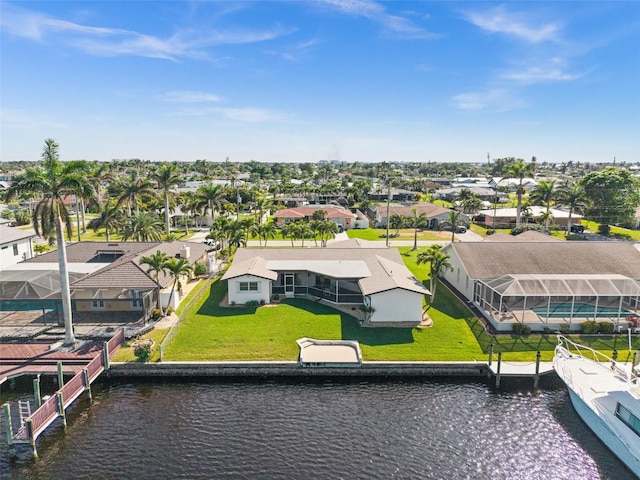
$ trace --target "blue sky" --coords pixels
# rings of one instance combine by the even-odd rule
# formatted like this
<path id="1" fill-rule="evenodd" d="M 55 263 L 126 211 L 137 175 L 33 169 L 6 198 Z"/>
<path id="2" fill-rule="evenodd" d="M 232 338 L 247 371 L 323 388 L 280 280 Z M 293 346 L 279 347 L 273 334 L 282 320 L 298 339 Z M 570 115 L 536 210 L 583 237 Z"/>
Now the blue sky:
<path id="1" fill-rule="evenodd" d="M 476 161 L 511 156 L 550 162 L 640 162 L 640 1 L 490 2 L 379 2 L 360 0 L 332 0 L 279 2 L 7 1 L 0 0 L 1 49 L 0 64 L 0 160 L 38 160 L 45 138 L 57 139 L 63 160 L 139 158 L 160 161 L 207 159 L 211 161 L 288 161 L 313 162 L 323 159 L 368 162 L 391 161 Z"/>

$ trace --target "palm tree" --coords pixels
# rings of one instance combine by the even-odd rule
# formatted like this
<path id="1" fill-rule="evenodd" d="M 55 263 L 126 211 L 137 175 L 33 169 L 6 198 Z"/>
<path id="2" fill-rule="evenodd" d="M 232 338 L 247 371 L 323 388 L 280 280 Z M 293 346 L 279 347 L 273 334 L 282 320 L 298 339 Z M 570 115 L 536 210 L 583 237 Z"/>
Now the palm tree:
<path id="1" fill-rule="evenodd" d="M 281 231 L 283 238 L 290 238 L 292 247 L 294 247 L 294 238 L 297 238 L 297 231 L 298 227 L 296 226 L 296 222 L 292 222 L 287 224 L 282 227 Z"/>
<path id="2" fill-rule="evenodd" d="M 139 198 L 143 195 L 149 195 L 154 196 L 155 192 L 153 188 L 153 184 L 148 178 L 139 177 L 136 171 L 132 171 L 127 179 L 121 179 L 111 188 L 117 197 L 117 205 L 120 207 L 126 204 L 127 208 L 127 216 L 131 217 L 132 212 L 134 209 L 136 213 L 140 213 L 139 202 Z"/>
<path id="3" fill-rule="evenodd" d="M 338 225 L 334 222 L 330 220 L 326 220 L 321 222 L 320 228 L 321 244 L 322 247 L 326 247 L 329 239 L 333 239 L 338 232 Z"/>
<path id="4" fill-rule="evenodd" d="M 277 229 L 272 221 L 263 224 L 254 226 L 254 230 L 260 241 L 260 246 L 262 246 L 262 239 L 264 239 L 264 245 L 266 248 L 268 239 L 270 238 L 272 239 L 276 237 Z"/>
<path id="5" fill-rule="evenodd" d="M 560 188 L 558 192 L 558 202 L 563 205 L 569 208 L 567 223 L 566 237 L 570 236 L 572 221 L 571 223 L 571 218 L 574 211 L 580 212 L 585 208 L 589 206 L 589 200 L 583 187 L 578 183 L 571 184 L 568 184 Z"/>
<path id="6" fill-rule="evenodd" d="M 525 191 L 525 187 L 523 185 L 523 180 L 533 174 L 534 167 L 532 163 L 527 163 L 522 159 L 517 159 L 508 167 L 505 178 L 511 178 L 518 179 L 519 183 L 516 189 L 517 202 L 516 219 L 516 228 L 520 226 L 521 222 L 522 197 Z"/>
<path id="7" fill-rule="evenodd" d="M 200 205 L 206 207 L 212 219 L 212 222 L 215 221 L 215 213 L 222 211 L 224 204 L 227 202 L 225 197 L 226 195 L 225 188 L 221 185 L 215 185 L 210 183 L 202 185 L 197 189 L 196 194 L 200 201 Z"/>
<path id="8" fill-rule="evenodd" d="M 273 205 L 273 201 L 267 197 L 261 197 L 256 200 L 255 207 L 258 214 L 257 217 L 258 224 L 263 224 L 262 219 L 265 211 L 270 210 Z"/>
<path id="9" fill-rule="evenodd" d="M 535 190 L 530 193 L 529 198 L 530 202 L 535 205 L 543 204 L 546 208 L 546 213 L 544 217 L 544 222 L 545 230 L 548 234 L 549 229 L 548 225 L 551 215 L 550 211 L 551 205 L 557 195 L 557 192 L 555 188 L 556 180 L 541 180 Z"/>
<path id="10" fill-rule="evenodd" d="M 418 253 L 417 258 L 417 264 L 430 263 L 430 285 L 431 299 L 430 303 L 433 305 L 436 292 L 437 278 L 440 277 L 445 270 L 453 270 L 453 268 L 449 261 L 450 256 L 445 254 L 442 251 L 442 245 L 435 244 L 428 247 L 426 251 Z"/>
<path id="11" fill-rule="evenodd" d="M 150 177 L 157 183 L 158 187 L 163 193 L 164 203 L 165 228 L 168 235 L 170 232 L 170 222 L 169 201 L 170 191 L 173 186 L 177 185 L 183 181 L 182 173 L 178 169 L 177 165 L 173 164 L 163 163 Z"/>
<path id="12" fill-rule="evenodd" d="M 455 234 L 459 226 L 464 226 L 465 224 L 461 218 L 461 212 L 452 210 L 448 214 L 447 220 L 441 223 L 441 227 L 445 227 L 450 226 L 452 234 L 451 242 L 454 242 L 455 238 Z"/>
<path id="13" fill-rule="evenodd" d="M 164 265 L 169 274 L 174 279 L 169 299 L 172 303 L 174 291 L 175 291 L 177 285 L 177 290 L 180 295 L 182 292 L 182 285 L 181 280 L 183 276 L 189 276 L 193 271 L 194 266 L 190 264 L 188 258 L 175 258 L 171 257 L 166 261 Z"/>
<path id="14" fill-rule="evenodd" d="M 44 195 L 35 208 L 32 219 L 36 233 L 50 241 L 55 237 L 58 253 L 58 261 L 60 273 L 62 307 L 65 326 L 65 345 L 73 345 L 75 341 L 73 330 L 70 287 L 67 265 L 66 248 L 62 224 L 64 223 L 69 237 L 72 229 L 70 216 L 63 200 L 88 182 L 82 172 L 77 171 L 78 166 L 76 162 L 64 163 L 59 160 L 58 145 L 53 139 L 46 139 L 42 154 L 42 166 L 37 168 L 28 168 L 23 175 L 16 176 L 6 195 L 6 200 L 10 201 L 17 196 L 24 193 L 34 194 L 38 193 Z"/>
<path id="15" fill-rule="evenodd" d="M 120 209 L 117 205 L 106 205 L 97 217 L 93 218 L 88 224 L 88 228 L 92 229 L 95 232 L 101 228 L 105 228 L 106 241 L 110 243 L 110 232 L 120 230 L 123 225 L 123 218 Z"/>
<path id="16" fill-rule="evenodd" d="M 160 272 L 166 275 L 168 270 L 167 263 L 170 258 L 167 254 L 159 250 L 158 249 L 155 253 L 150 255 L 141 257 L 140 264 L 144 264 L 148 266 L 147 273 L 151 273 L 154 275 L 154 279 L 157 285 L 156 289 L 157 299 L 157 308 L 160 310 L 161 316 L 164 316 L 160 294 L 161 287 L 159 281 Z"/>
<path id="17" fill-rule="evenodd" d="M 414 229 L 414 244 L 412 250 L 417 250 L 417 235 L 418 229 L 426 227 L 427 223 L 427 218 L 426 213 L 417 214 L 417 210 L 415 207 L 411 209 L 413 214 L 414 215 L 405 217 L 406 223 L 408 227 Z"/>
<path id="18" fill-rule="evenodd" d="M 123 240 L 135 239 L 135 241 L 141 242 L 158 241 L 162 239 L 162 222 L 155 213 L 147 212 L 140 212 L 131 216 L 129 223 L 125 228 L 123 234 Z"/>
<path id="19" fill-rule="evenodd" d="M 395 229 L 395 233 L 394 235 L 396 238 L 399 234 L 399 231 L 403 226 L 405 222 L 405 218 L 401 215 L 397 214 L 392 214 L 389 220 L 391 228 Z"/>

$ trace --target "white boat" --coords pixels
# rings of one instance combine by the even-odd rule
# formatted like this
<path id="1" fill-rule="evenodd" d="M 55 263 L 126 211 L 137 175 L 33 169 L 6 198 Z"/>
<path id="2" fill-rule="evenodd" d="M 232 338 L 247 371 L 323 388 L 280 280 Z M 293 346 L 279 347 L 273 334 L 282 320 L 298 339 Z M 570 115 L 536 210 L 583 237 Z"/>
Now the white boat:
<path id="1" fill-rule="evenodd" d="M 567 386 L 570 398 L 575 409 L 581 418 L 602 441 L 634 474 L 640 478 L 640 381 L 637 377 L 640 372 L 640 365 L 637 366 L 635 375 L 628 364 L 620 363 L 588 347 L 577 344 L 562 336 L 558 336 L 558 345 L 555 350 L 553 363 L 554 369 Z"/>

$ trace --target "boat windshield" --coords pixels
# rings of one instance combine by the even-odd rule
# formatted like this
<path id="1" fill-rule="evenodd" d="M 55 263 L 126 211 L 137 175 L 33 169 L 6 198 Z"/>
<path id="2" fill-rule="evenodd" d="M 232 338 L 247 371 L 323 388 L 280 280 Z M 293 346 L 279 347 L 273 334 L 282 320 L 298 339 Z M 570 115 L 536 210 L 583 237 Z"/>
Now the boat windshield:
<path id="1" fill-rule="evenodd" d="M 618 403 L 616 409 L 616 416 L 632 430 L 636 435 L 640 436 L 640 419 L 634 415 L 631 411 L 622 405 L 623 404 Z"/>

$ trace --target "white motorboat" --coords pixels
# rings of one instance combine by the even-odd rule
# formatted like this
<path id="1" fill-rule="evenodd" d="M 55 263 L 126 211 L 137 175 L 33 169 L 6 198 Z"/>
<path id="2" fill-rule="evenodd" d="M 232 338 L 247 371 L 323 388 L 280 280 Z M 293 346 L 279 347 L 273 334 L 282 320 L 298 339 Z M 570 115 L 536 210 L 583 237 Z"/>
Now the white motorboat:
<path id="1" fill-rule="evenodd" d="M 562 336 L 558 336 L 558 344 L 556 348 L 553 363 L 554 369 L 567 386 L 570 398 L 575 409 L 581 418 L 602 441 L 634 474 L 640 478 L 640 378 L 640 364 L 633 373 L 628 364 L 620 363 L 588 347 L 577 344 Z"/>

